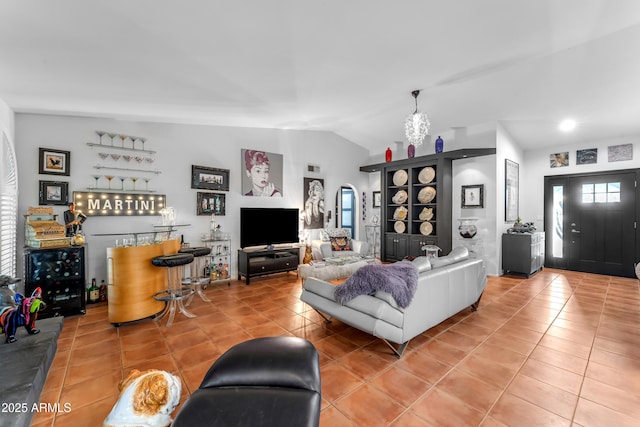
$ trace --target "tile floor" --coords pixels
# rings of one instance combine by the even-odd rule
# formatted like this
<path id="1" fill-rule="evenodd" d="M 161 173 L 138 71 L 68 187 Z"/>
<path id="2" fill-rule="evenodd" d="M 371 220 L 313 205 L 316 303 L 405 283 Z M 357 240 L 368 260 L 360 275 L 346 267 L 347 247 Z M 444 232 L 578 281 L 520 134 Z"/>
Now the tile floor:
<path id="1" fill-rule="evenodd" d="M 162 369 L 179 374 L 184 385 L 181 403 L 198 384 L 212 362 L 231 345 L 257 336 L 292 335 L 308 338 L 320 352 L 323 399 L 321 426 L 639 426 L 640 410 L 640 294 L 637 280 L 546 269 L 530 278 L 491 277 L 477 313 L 466 310 L 412 340 L 403 359 L 397 360 L 381 341 L 338 322 L 326 326 L 316 313 L 298 299 L 302 283 L 293 273 L 252 280 L 250 287 L 238 282 L 210 286 L 206 293 L 213 300 L 209 304 L 195 298 L 191 308 L 199 317 L 189 320 L 180 315 L 170 329 L 149 319 L 117 328 L 108 323 L 106 303 L 89 306 L 86 316 L 67 318 L 58 344 L 58 350 L 41 397 L 41 402 L 68 404 L 70 412 L 37 413 L 31 426 L 100 426 L 117 398 L 117 383 L 129 369 Z"/>

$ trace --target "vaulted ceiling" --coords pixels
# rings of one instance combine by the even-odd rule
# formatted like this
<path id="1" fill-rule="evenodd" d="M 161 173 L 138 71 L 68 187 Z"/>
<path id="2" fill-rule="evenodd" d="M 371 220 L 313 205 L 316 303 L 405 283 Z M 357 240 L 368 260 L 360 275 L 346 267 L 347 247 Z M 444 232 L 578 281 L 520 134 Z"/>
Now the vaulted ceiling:
<path id="1" fill-rule="evenodd" d="M 403 122 L 414 106 L 411 90 L 420 89 L 419 107 L 429 115 L 433 135 L 457 128 L 499 122 L 524 149 L 640 134 L 640 3 L 636 0 L 402 0 L 396 1 L 372 0 L 272 0 L 268 1 L 146 0 L 127 1 L 33 0 L 0 2 L 0 97 L 16 111 L 182 123 L 331 131 L 378 154 L 393 142 L 405 140 Z M 559 132 L 556 125 L 567 116 L 577 120 L 578 127 L 571 135 Z"/>

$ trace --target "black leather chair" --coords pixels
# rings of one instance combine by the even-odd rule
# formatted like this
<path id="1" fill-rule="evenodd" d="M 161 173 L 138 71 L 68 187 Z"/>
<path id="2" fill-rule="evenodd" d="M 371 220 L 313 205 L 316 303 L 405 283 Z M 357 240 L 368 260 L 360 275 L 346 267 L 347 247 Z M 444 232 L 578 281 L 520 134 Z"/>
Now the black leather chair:
<path id="1" fill-rule="evenodd" d="M 295 337 L 266 337 L 251 340 L 235 345 L 226 352 L 211 366 L 198 390 L 191 394 L 179 411 L 171 427 L 216 426 L 275 426 L 318 427 L 321 405 L 321 385 L 318 354 L 315 348 L 309 341 Z"/>

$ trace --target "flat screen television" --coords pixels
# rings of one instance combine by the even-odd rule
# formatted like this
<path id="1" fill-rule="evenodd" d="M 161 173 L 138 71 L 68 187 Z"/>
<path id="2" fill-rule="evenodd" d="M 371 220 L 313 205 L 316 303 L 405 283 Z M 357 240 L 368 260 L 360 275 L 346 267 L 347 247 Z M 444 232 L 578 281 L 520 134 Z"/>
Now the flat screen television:
<path id="1" fill-rule="evenodd" d="M 241 208 L 240 213 L 240 246 L 243 248 L 259 246 L 266 248 L 270 245 L 293 243 L 299 243 L 299 210 L 296 208 Z"/>

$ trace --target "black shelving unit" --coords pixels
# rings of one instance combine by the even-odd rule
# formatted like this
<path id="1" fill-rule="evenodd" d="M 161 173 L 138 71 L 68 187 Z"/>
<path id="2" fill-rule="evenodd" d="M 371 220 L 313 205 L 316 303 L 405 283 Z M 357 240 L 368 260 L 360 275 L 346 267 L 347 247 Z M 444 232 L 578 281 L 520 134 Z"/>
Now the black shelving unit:
<path id="1" fill-rule="evenodd" d="M 381 254 L 383 261 L 396 261 L 408 256 L 426 255 L 421 246 L 436 245 L 441 248 L 443 254 L 449 253 L 452 248 L 452 168 L 454 160 L 495 154 L 495 148 L 482 148 L 480 149 L 463 149 L 383 163 L 374 164 L 360 167 L 361 172 L 381 172 Z M 417 178 L 424 167 L 432 167 L 435 172 L 434 179 L 426 184 Z M 425 204 L 418 196 L 425 187 L 432 187 L 435 191 L 435 197 Z M 405 170 L 408 180 L 400 186 L 393 182 L 393 178 L 398 170 Z M 392 198 L 401 190 L 406 191 L 408 196 L 405 202 L 399 203 Z M 402 206 L 407 209 L 406 218 L 397 220 L 393 214 Z M 419 216 L 424 208 L 432 209 L 433 215 L 429 220 L 422 220 Z M 427 221 L 431 225 L 431 231 L 425 235 L 420 227 Z M 404 227 L 398 224 L 398 229 L 394 228 L 399 220 L 403 223 Z"/>

